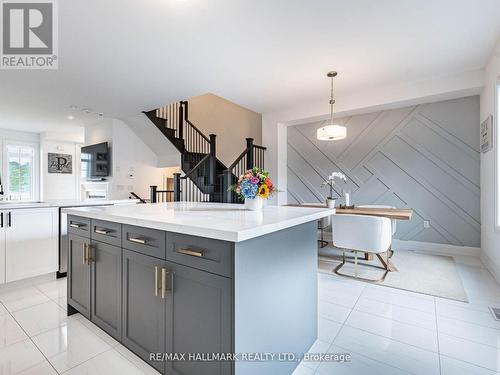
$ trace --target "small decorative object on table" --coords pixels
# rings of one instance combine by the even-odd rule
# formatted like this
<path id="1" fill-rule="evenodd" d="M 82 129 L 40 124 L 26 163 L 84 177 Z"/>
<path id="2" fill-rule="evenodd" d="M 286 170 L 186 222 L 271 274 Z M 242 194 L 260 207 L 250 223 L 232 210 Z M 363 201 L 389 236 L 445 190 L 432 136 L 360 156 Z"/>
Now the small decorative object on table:
<path id="1" fill-rule="evenodd" d="M 336 206 L 335 205 L 336 198 L 333 197 L 334 193 L 334 189 L 333 186 L 335 183 L 334 179 L 337 177 L 342 180 L 346 183 L 346 175 L 341 172 L 333 172 L 329 177 L 328 175 L 328 180 L 323 182 L 321 186 L 329 186 L 330 190 L 330 193 L 326 200 L 326 204 L 328 208 L 332 208 Z"/>
<path id="2" fill-rule="evenodd" d="M 256 211 L 262 209 L 264 200 L 268 198 L 277 191 L 277 188 L 274 186 L 269 177 L 269 173 L 255 166 L 253 169 L 246 171 L 244 175 L 239 176 L 237 183 L 229 187 L 229 190 L 237 193 L 239 200 L 244 200 L 246 209 Z"/>
<path id="3" fill-rule="evenodd" d="M 349 206 L 344 204 L 340 204 L 339 207 L 341 209 L 353 209 L 356 207 L 353 205 L 349 205 Z"/>

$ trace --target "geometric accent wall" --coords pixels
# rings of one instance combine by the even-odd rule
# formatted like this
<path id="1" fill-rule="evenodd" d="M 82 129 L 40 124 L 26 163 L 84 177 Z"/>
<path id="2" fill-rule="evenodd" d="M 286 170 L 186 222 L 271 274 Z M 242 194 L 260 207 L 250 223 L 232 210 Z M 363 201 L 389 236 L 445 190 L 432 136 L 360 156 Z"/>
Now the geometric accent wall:
<path id="1" fill-rule="evenodd" d="M 411 221 L 398 221 L 395 237 L 399 239 L 467 246 L 480 247 L 480 186 L 479 121 L 479 95 L 353 116 L 338 119 L 348 127 L 348 136 L 345 140 L 327 142 L 316 140 L 316 131 L 322 122 L 287 127 L 288 159 L 287 191 L 289 203 L 324 202 L 329 191 L 320 185 L 332 171 L 342 171 L 348 178 L 347 184 L 337 181 L 336 192 L 339 198 L 343 188 L 351 189 L 352 204 L 388 204 L 399 208 L 410 207 L 415 210 Z M 423 220 L 430 220 L 430 228 L 424 228 Z"/>

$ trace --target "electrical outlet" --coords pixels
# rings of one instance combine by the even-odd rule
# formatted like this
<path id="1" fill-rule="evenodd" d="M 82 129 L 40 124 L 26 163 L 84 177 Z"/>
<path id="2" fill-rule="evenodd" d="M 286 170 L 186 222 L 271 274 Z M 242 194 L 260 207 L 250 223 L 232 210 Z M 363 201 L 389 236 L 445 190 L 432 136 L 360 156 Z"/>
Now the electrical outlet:
<path id="1" fill-rule="evenodd" d="M 423 223 L 424 228 L 427 229 L 430 227 L 430 221 L 428 220 L 424 220 Z"/>

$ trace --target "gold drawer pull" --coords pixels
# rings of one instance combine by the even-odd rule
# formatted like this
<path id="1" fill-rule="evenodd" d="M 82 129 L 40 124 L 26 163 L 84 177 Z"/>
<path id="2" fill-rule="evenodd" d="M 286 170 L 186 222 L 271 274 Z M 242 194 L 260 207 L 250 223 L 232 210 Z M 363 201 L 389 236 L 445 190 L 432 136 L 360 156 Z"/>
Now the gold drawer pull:
<path id="1" fill-rule="evenodd" d="M 167 272 L 167 269 L 163 268 L 161 270 L 161 274 L 162 280 L 161 278 L 162 283 L 161 288 L 161 298 L 164 299 L 166 294 L 166 292 L 170 289 L 167 289 L 167 285 L 166 276 L 170 274 L 168 270 Z"/>
<path id="2" fill-rule="evenodd" d="M 82 227 L 86 227 L 85 226 L 84 224 L 72 223 L 71 222 L 70 227 L 74 228 L 78 228 L 77 229 Z"/>
<path id="3" fill-rule="evenodd" d="M 187 255 L 198 257 L 203 257 L 204 254 L 203 251 L 198 251 L 188 248 L 184 248 L 180 249 L 177 249 L 176 252 Z"/>
<path id="4" fill-rule="evenodd" d="M 155 266 L 154 269 L 154 290 L 155 296 L 158 296 L 158 266 Z"/>
<path id="5" fill-rule="evenodd" d="M 84 242 L 82 247 L 83 253 L 83 265 L 86 265 L 87 263 L 87 244 L 85 243 Z"/>
<path id="6" fill-rule="evenodd" d="M 87 245 L 87 258 L 86 256 L 87 265 L 90 265 L 93 260 L 91 256 L 92 246 L 88 244 Z"/>
<path id="7" fill-rule="evenodd" d="M 107 234 L 111 233 L 111 230 L 95 229 L 95 233 L 105 235 L 109 235 Z"/>
<path id="8" fill-rule="evenodd" d="M 143 245 L 147 243 L 146 239 L 142 238 L 138 238 L 130 237 L 127 239 L 131 242 L 139 244 L 143 244 Z"/>

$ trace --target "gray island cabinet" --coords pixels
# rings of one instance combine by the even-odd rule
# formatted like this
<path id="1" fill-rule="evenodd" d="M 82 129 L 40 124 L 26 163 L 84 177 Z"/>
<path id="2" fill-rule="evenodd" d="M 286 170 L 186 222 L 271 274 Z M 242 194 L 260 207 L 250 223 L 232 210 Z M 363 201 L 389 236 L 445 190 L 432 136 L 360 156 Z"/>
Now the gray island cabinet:
<path id="1" fill-rule="evenodd" d="M 245 212 L 240 205 L 189 203 L 68 209 L 68 314 L 79 312 L 162 373 L 176 375 L 220 375 L 291 374 L 298 363 L 277 356 L 282 353 L 302 354 L 308 350 L 317 338 L 317 272 L 316 220 L 331 213 L 326 209 L 266 208 L 264 212 Z M 255 361 L 244 360 L 247 355 L 275 353 L 274 360 Z M 211 360 L 219 354 L 225 355 L 228 360 Z M 207 224 L 196 227 L 197 219 Z M 236 361 L 227 355 L 237 354 Z M 191 217 L 190 225 L 184 224 Z"/>

